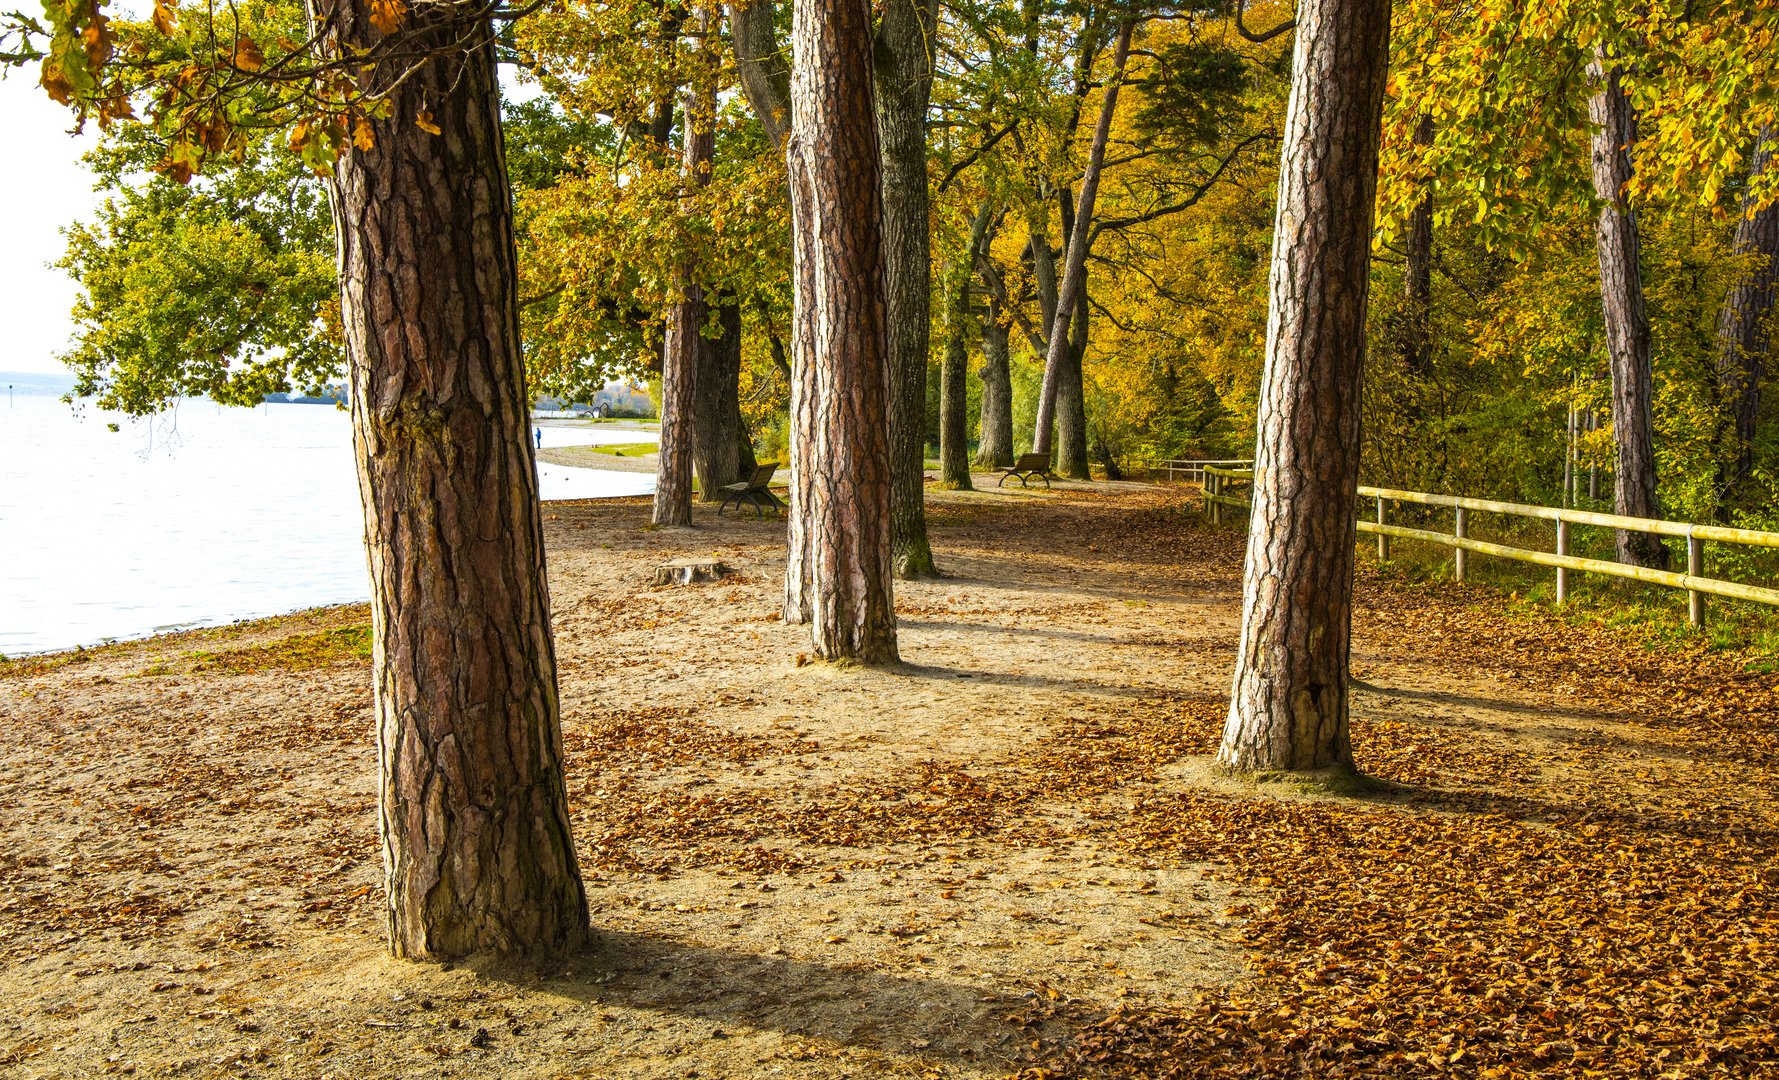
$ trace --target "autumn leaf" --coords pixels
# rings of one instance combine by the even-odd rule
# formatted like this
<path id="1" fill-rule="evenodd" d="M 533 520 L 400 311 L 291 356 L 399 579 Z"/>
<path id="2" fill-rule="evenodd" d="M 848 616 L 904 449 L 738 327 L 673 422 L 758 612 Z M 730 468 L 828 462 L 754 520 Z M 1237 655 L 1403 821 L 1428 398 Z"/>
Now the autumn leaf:
<path id="1" fill-rule="evenodd" d="M 423 109 L 418 114 L 415 121 L 417 126 L 431 134 L 438 135 L 442 133 L 440 127 L 433 122 L 433 114 L 428 110 Z"/>
<path id="2" fill-rule="evenodd" d="M 258 71 L 264 66 L 264 54 L 259 45 L 249 36 L 241 35 L 236 42 L 232 59 L 233 66 L 242 71 Z"/>
<path id="3" fill-rule="evenodd" d="M 156 0 L 151 18 L 152 24 L 157 31 L 164 35 L 171 35 L 176 28 L 177 20 L 175 12 L 176 6 L 176 0 Z"/>
<path id="4" fill-rule="evenodd" d="M 403 0 L 372 0 L 370 18 L 373 26 L 380 32 L 386 34 L 392 33 L 402 24 L 408 8 Z"/>
<path id="5" fill-rule="evenodd" d="M 375 138 L 372 128 L 366 119 L 360 118 L 353 127 L 353 144 L 359 151 L 369 151 L 375 147 Z"/>

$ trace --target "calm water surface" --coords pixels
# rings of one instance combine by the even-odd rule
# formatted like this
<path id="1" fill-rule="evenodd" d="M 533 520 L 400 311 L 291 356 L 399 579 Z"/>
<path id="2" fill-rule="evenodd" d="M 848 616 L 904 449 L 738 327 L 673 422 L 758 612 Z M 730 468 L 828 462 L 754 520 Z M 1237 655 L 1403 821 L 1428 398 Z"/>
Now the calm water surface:
<path id="1" fill-rule="evenodd" d="M 51 376 L 0 373 L 0 436 L 0 654 L 12 656 L 365 599 L 368 595 L 361 516 L 346 412 L 324 405 L 267 405 L 254 409 L 225 409 L 205 400 L 189 399 L 161 417 L 140 422 L 71 407 L 58 399 L 69 383 Z M 540 466 L 540 486 L 547 500 L 645 494 L 653 490 L 652 475 Z M 644 441 L 653 436 L 638 431 L 544 428 L 545 446 Z"/>

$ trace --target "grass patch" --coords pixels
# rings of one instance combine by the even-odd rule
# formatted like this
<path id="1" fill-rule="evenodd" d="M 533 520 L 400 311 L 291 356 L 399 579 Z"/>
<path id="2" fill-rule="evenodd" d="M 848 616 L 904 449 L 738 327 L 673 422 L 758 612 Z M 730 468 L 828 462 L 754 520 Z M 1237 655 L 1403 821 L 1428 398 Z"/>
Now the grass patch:
<path id="1" fill-rule="evenodd" d="M 655 453 L 658 449 L 658 443 L 652 442 L 639 442 L 628 444 L 617 444 L 589 446 L 580 448 L 595 454 L 610 456 L 635 457 Z"/>
<path id="2" fill-rule="evenodd" d="M 1707 597 L 1705 626 L 1695 628 L 1688 622 L 1688 599 L 1686 591 L 1583 572 L 1570 572 L 1567 602 L 1560 608 L 1556 604 L 1555 570 L 1472 553 L 1468 559 L 1465 587 L 1492 601 L 1513 618 L 1560 621 L 1576 627 L 1601 627 L 1623 632 L 1642 647 L 1654 649 L 1706 648 L 1713 651 L 1747 652 L 1746 669 L 1763 672 L 1779 671 L 1779 608 L 1714 596 Z M 1392 539 L 1390 560 L 1380 563 L 1375 557 L 1375 537 L 1363 536 L 1360 542 L 1360 565 L 1383 581 L 1416 584 L 1451 583 L 1454 565 L 1452 549 L 1426 543 Z M 1473 533 L 1485 539 L 1524 548 L 1550 550 L 1554 547 L 1548 530 L 1523 529 L 1501 535 Z M 1599 535 L 1573 538 L 1573 553 L 1609 561 L 1615 558 L 1610 530 L 1589 530 Z M 1729 580 L 1746 579 L 1708 564 L 1705 574 Z M 1685 569 L 1684 555 L 1675 558 L 1674 569 Z M 1750 584 L 1770 585 L 1761 579 Z"/>
<path id="3" fill-rule="evenodd" d="M 214 674 L 233 675 L 252 674 L 270 670 L 302 671 L 330 667 L 339 663 L 368 661 L 371 656 L 371 628 L 367 623 L 298 634 L 240 648 L 213 651 L 199 650 L 185 653 L 178 659 L 153 665 L 140 672 L 144 676 L 176 674 Z"/>

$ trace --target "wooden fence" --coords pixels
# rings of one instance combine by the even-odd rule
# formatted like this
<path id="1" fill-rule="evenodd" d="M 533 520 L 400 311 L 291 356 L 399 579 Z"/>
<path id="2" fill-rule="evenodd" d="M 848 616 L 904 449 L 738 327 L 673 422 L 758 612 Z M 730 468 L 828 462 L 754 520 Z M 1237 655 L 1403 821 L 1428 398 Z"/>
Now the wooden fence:
<path id="1" fill-rule="evenodd" d="M 1173 459 L 1150 463 L 1145 466 L 1147 478 L 1152 481 L 1180 482 L 1204 484 L 1206 468 L 1217 468 L 1241 470 L 1252 468 L 1252 459 Z"/>
<path id="2" fill-rule="evenodd" d="M 1779 533 L 1622 516 L 1595 512 L 1360 486 L 1358 496 L 1375 503 L 1375 520 L 1358 520 L 1357 531 L 1376 535 L 1379 559 L 1388 559 L 1391 538 L 1425 541 L 1454 549 L 1454 579 L 1465 581 L 1468 552 L 1555 568 L 1557 603 L 1567 602 L 1570 571 L 1595 573 L 1687 591 L 1690 623 L 1703 624 L 1707 594 L 1779 606 L 1779 590 L 1710 578 L 1703 575 L 1703 546 L 1706 541 L 1779 549 Z M 1570 555 L 1570 530 L 1573 525 L 1597 526 L 1687 540 L 1687 568 L 1684 573 L 1651 569 Z M 1468 535 L 1468 514 L 1473 511 L 1555 522 L 1555 552 L 1523 548 L 1477 540 Z M 1250 502 L 1229 492 L 1233 485 L 1252 482 L 1253 471 L 1212 467 L 1205 470 L 1206 513 L 1215 524 L 1226 520 L 1228 509 L 1249 510 Z M 1389 524 L 1389 506 L 1405 503 L 1453 510 L 1453 527 L 1450 533 Z"/>

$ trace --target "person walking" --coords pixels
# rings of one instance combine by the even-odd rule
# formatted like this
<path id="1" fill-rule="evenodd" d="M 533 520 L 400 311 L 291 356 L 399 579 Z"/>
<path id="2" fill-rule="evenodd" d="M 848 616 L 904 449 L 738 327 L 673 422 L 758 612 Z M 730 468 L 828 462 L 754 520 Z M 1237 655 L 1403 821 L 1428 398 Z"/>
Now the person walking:
<path id="1" fill-rule="evenodd" d="M 541 427 L 534 427 L 534 438 L 537 449 L 541 449 L 542 441 Z"/>

